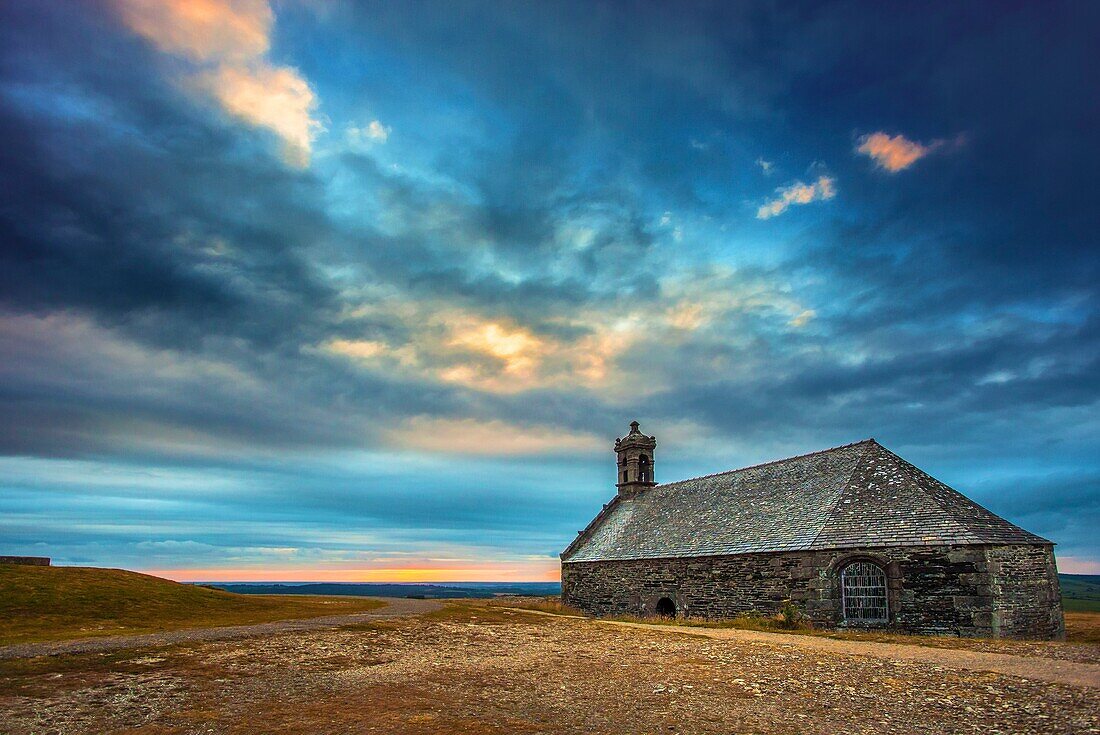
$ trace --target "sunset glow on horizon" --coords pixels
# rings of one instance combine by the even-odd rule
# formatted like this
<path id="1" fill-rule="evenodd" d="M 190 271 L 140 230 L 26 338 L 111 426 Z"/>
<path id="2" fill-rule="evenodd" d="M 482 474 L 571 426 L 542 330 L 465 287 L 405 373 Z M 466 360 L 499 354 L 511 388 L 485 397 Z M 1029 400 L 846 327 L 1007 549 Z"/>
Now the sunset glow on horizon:
<path id="1" fill-rule="evenodd" d="M 172 569 L 140 570 L 144 573 L 181 582 L 282 582 L 293 583 L 316 582 L 341 583 L 440 583 L 475 582 L 557 582 L 561 578 L 557 563 L 543 561 L 524 565 L 508 564 L 494 565 L 472 564 L 468 566 L 445 567 L 366 569 L 294 568 L 282 569 L 275 567 L 251 568 Z"/>

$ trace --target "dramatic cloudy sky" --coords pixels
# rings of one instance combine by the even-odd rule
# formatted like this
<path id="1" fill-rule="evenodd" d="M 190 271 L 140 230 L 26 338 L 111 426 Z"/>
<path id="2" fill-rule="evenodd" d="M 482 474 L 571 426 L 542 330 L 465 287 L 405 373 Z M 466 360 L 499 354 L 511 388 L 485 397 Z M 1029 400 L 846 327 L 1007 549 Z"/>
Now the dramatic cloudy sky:
<path id="1" fill-rule="evenodd" d="M 182 579 L 556 579 L 558 552 L 614 492 L 613 441 L 635 417 L 658 438 L 658 481 L 711 472 L 872 437 L 1012 521 L 1056 541 L 1062 570 L 1100 572 L 1100 186 L 1099 3 L 850 3 L 672 4 L 207 0 L 75 0 L 0 3 L 0 553 L 48 554 L 60 562 L 153 570 Z"/>

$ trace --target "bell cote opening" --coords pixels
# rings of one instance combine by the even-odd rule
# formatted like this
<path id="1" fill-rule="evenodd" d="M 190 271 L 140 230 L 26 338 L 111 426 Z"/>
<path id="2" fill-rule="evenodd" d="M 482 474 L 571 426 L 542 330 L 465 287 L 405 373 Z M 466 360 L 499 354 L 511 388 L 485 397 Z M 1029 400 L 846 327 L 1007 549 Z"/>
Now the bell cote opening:
<path id="1" fill-rule="evenodd" d="M 628 498 L 633 497 L 641 490 L 655 485 L 654 462 L 654 453 L 656 445 L 656 438 L 641 433 L 639 422 L 632 421 L 629 433 L 615 442 L 615 450 L 617 457 L 617 486 L 621 497 Z"/>

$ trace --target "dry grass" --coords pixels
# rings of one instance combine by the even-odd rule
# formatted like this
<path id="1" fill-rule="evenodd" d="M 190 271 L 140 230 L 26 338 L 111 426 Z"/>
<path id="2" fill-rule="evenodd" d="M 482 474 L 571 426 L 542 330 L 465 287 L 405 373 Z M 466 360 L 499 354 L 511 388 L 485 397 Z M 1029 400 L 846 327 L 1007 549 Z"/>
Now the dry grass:
<path id="1" fill-rule="evenodd" d="M 609 619 L 614 621 L 662 625 L 719 628 L 730 628 L 761 631 L 810 632 L 810 626 L 800 622 L 789 623 L 780 616 L 768 617 L 760 615 L 746 615 L 735 618 L 718 620 L 684 617 L 672 618 L 660 617 L 616 616 Z M 566 605 L 557 597 L 499 597 L 490 602 L 490 606 L 500 606 L 537 611 L 553 614 L 586 617 L 585 613 L 577 608 Z"/>
<path id="2" fill-rule="evenodd" d="M 652 625 L 697 627 L 704 628 L 749 630 L 755 631 L 810 634 L 825 634 L 827 631 L 817 631 L 804 624 L 788 627 L 780 617 L 770 617 L 745 615 L 730 619 L 715 620 L 700 618 L 684 618 L 617 616 L 606 619 L 618 622 L 638 623 Z"/>
<path id="3" fill-rule="evenodd" d="M 1066 633 L 1068 642 L 1087 644 L 1100 644 L 1100 611 L 1065 612 Z"/>
<path id="4" fill-rule="evenodd" d="M 491 626 L 505 624 L 515 624 L 518 616 L 524 618 L 523 623 L 537 627 L 552 622 L 547 618 L 532 616 L 526 616 L 513 610 L 496 600 L 458 599 L 448 601 L 443 608 L 421 616 L 421 618 L 435 622 L 472 624 L 482 626 Z"/>
<path id="5" fill-rule="evenodd" d="M 558 596 L 547 597 L 534 597 L 502 596 L 489 601 L 489 606 L 499 606 L 532 610 L 560 615 L 585 616 L 584 612 L 578 609 L 564 604 Z"/>
<path id="6" fill-rule="evenodd" d="M 978 638 L 962 638 L 947 636 L 910 635 L 881 631 L 815 629 L 807 625 L 801 625 L 795 628 L 783 628 L 781 619 L 750 616 L 744 616 L 728 620 L 719 621 L 691 619 L 637 618 L 614 618 L 630 622 L 768 631 L 817 636 L 845 640 L 895 643 L 943 648 L 996 651 L 1020 653 L 1025 649 L 1040 650 L 1061 645 L 1057 642 Z M 1100 612 L 1066 612 L 1065 616 L 1066 628 L 1066 644 L 1094 645 L 1100 643 Z"/>
<path id="7" fill-rule="evenodd" d="M 1066 645 L 1057 642 L 913 635 L 882 631 L 816 629 L 804 622 L 791 627 L 779 616 L 769 617 L 754 615 L 741 616 L 731 619 L 676 618 L 621 616 L 607 618 L 612 621 L 656 625 L 749 630 L 826 637 L 841 640 L 864 641 L 916 645 L 937 648 L 1009 653 L 1019 655 L 1050 656 L 1069 659 L 1082 658 L 1073 650 L 1074 644 L 1087 645 L 1100 644 L 1100 612 L 1066 612 Z M 505 597 L 496 599 L 489 604 L 563 615 L 585 616 L 584 612 L 562 604 L 558 597 L 538 598 Z"/>
<path id="8" fill-rule="evenodd" d="M 119 570 L 69 567 L 40 567 L 0 565 L 0 645 L 28 642 L 156 632 L 189 628 L 239 625 L 367 611 L 383 606 L 384 602 L 366 598 L 340 597 L 240 595 L 223 591 L 181 584 L 152 576 Z"/>

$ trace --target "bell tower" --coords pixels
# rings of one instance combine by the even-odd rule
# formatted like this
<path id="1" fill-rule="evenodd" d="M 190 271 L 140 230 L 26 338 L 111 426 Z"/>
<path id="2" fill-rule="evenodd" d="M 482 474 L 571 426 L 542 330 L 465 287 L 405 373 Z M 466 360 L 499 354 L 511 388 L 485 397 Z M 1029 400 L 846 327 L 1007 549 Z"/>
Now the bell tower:
<path id="1" fill-rule="evenodd" d="M 637 420 L 630 423 L 630 432 L 624 437 L 616 439 L 615 446 L 617 457 L 617 486 L 620 497 L 630 499 L 643 489 L 656 485 L 654 477 L 654 452 L 656 445 L 656 438 L 641 434 Z"/>

